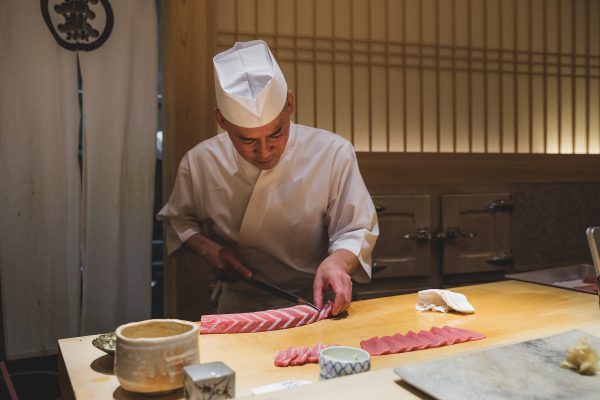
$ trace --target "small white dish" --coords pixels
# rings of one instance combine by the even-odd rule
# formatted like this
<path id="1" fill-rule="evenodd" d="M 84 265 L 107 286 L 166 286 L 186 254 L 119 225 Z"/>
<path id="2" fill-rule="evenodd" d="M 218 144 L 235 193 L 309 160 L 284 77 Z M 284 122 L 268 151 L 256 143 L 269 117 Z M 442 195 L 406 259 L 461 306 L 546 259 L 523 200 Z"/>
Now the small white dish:
<path id="1" fill-rule="evenodd" d="M 319 358 L 320 376 L 320 380 L 323 380 L 369 371 L 371 364 L 371 357 L 369 353 L 361 349 L 347 346 L 332 346 L 321 350 Z"/>

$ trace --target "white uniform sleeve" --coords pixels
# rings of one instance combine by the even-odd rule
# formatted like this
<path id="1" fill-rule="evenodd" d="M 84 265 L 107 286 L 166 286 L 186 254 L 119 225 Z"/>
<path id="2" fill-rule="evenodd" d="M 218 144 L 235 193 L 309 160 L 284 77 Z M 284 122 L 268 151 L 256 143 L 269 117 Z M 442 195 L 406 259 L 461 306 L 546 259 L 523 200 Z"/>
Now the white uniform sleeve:
<path id="1" fill-rule="evenodd" d="M 353 280 L 364 284 L 371 279 L 371 254 L 379 233 L 377 217 L 373 202 L 360 173 L 354 150 L 349 142 L 339 150 L 334 167 L 332 184 L 330 190 L 329 202 L 327 210 L 326 221 L 328 228 L 330 254 L 339 249 L 347 249 L 357 256 L 362 267 L 357 269 L 352 275 Z"/>
<path id="2" fill-rule="evenodd" d="M 186 154 L 182 159 L 180 163 L 173 190 L 169 200 L 157 215 L 157 219 L 164 222 L 164 226 L 166 235 L 166 245 L 169 255 L 173 254 L 185 241 L 195 234 L 202 232 L 201 225 L 195 205 L 193 188 L 188 155 Z"/>

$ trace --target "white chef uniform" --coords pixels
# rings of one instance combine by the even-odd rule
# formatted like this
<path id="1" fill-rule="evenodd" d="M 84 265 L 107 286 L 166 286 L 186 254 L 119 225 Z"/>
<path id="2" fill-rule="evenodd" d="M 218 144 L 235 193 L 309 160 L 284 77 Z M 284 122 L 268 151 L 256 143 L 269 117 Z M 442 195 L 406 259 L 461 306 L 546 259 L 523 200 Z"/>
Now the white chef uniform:
<path id="1" fill-rule="evenodd" d="M 165 222 L 169 255 L 194 234 L 201 233 L 222 244 L 236 247 L 244 263 L 256 277 L 297 293 L 306 298 L 312 298 L 312 285 L 316 269 L 329 254 L 339 249 L 347 249 L 357 256 L 361 265 L 353 274 L 355 281 L 366 282 L 371 278 L 370 257 L 378 232 L 377 218 L 372 201 L 361 177 L 352 146 L 348 141 L 332 133 L 291 123 L 286 147 L 275 168 L 261 170 L 243 158 L 236 150 L 226 132 L 194 146 L 182 159 L 171 198 L 157 217 Z M 288 97 L 287 82 L 265 41 L 257 40 L 239 43 L 214 57 L 216 97 L 219 111 L 232 124 L 247 128 L 262 127 L 273 121 L 283 110 Z M 284 305 L 281 301 L 240 281 L 225 284 L 218 308 L 219 313 L 249 311 Z"/>
<path id="2" fill-rule="evenodd" d="M 259 278 L 312 299 L 312 284 L 317 267 L 331 253 L 339 249 L 349 250 L 358 257 L 361 265 L 351 276 L 358 282 L 368 282 L 371 274 L 371 252 L 378 235 L 377 218 L 373 203 L 362 179 L 351 143 L 338 135 L 322 130 L 291 123 L 287 146 L 278 164 L 272 169 L 262 171 L 240 156 L 226 133 L 222 133 L 195 146 L 182 159 L 173 191 L 168 202 L 157 216 L 165 222 L 168 253 L 172 254 L 191 236 L 200 232 L 218 242 L 237 247 L 245 265 Z M 219 312 L 244 311 L 269 308 L 281 304 L 268 295 L 264 295 L 244 282 L 226 283 L 220 301 Z"/>

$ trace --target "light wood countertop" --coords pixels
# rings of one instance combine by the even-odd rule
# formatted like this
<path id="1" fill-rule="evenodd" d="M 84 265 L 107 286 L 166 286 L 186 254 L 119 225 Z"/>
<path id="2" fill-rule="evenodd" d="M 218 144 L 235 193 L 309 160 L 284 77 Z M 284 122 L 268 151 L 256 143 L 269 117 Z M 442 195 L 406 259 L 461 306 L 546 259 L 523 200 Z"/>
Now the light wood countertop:
<path id="1" fill-rule="evenodd" d="M 515 281 L 505 281 L 493 283 L 460 287 L 452 290 L 465 294 L 476 309 L 477 313 L 470 315 L 415 311 L 416 294 L 411 294 L 354 302 L 349 309 L 348 318 L 322 321 L 302 327 L 285 330 L 252 334 L 199 335 L 201 362 L 223 361 L 236 372 L 236 393 L 238 397 L 249 396 L 252 388 L 284 380 L 297 379 L 309 380 L 319 383 L 256 397 L 259 398 L 329 398 L 333 395 L 343 398 L 414 398 L 413 394 L 398 384 L 399 378 L 392 372 L 392 367 L 468 352 L 550 335 L 576 328 L 582 329 L 600 337 L 600 310 L 597 296 L 589 294 Z M 313 345 L 318 342 L 359 347 L 360 340 L 412 330 L 416 331 L 444 325 L 466 328 L 485 334 L 487 339 L 439 348 L 398 354 L 372 357 L 372 368 L 370 372 L 323 382 L 318 382 L 318 365 L 313 364 L 297 367 L 278 368 L 272 364 L 277 350 L 295 346 Z M 63 362 L 63 382 L 67 376 L 77 400 L 117 398 L 121 399 L 148 398 L 128 393 L 121 389 L 111 370 L 112 357 L 105 355 L 90 344 L 94 336 L 58 340 Z M 152 397 L 157 400 L 182 398 L 182 393 L 178 392 L 168 396 Z"/>

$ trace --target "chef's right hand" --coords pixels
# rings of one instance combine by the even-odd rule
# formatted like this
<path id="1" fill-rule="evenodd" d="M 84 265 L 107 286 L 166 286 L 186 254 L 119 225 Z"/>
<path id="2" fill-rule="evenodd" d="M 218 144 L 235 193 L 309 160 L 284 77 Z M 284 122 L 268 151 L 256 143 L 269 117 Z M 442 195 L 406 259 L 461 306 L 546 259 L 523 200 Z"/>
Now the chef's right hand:
<path id="1" fill-rule="evenodd" d="M 241 257 L 232 249 L 224 247 L 221 247 L 212 261 L 211 266 L 215 269 L 217 278 L 224 281 L 234 282 L 244 278 L 248 278 L 252 276 L 252 273 L 243 265 Z"/>
<path id="2" fill-rule="evenodd" d="M 192 236 L 184 243 L 184 247 L 204 259 L 210 267 L 214 269 L 218 279 L 226 281 L 236 281 L 244 278 L 248 278 L 252 276 L 252 272 L 243 265 L 240 255 L 234 249 L 223 246 L 209 239 L 205 236 L 199 233 Z"/>

